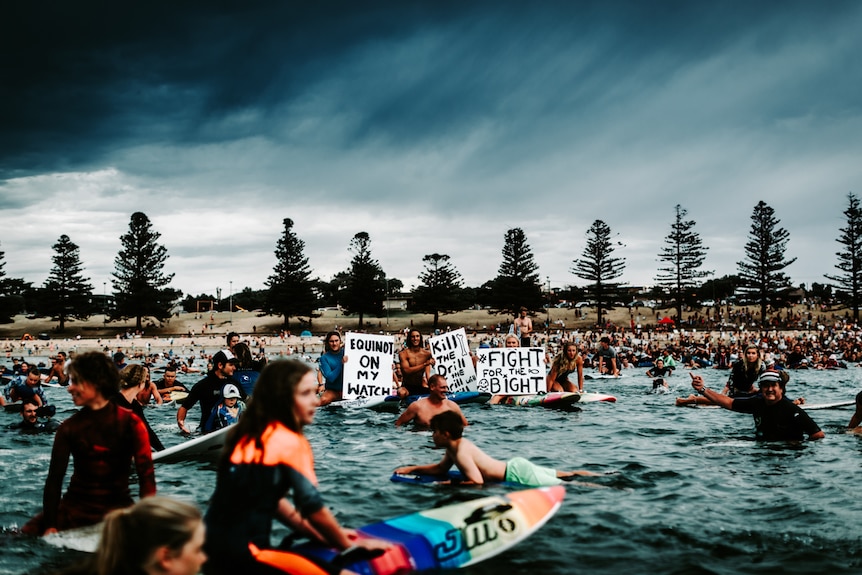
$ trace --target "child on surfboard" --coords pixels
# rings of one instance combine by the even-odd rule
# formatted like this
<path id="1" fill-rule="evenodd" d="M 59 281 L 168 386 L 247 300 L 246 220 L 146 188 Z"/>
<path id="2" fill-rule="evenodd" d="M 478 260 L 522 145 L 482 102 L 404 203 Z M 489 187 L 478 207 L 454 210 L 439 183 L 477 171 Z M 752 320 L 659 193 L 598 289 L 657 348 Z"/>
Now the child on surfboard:
<path id="1" fill-rule="evenodd" d="M 560 471 L 536 465 L 521 457 L 516 457 L 507 461 L 500 461 L 489 456 L 468 439 L 462 437 L 464 425 L 457 413 L 447 411 L 436 415 L 431 420 L 432 438 L 436 446 L 447 450 L 441 461 L 434 464 L 401 467 L 395 470 L 395 474 L 408 474 L 415 473 L 433 475 L 445 475 L 454 464 L 468 480 L 460 484 L 476 484 L 481 485 L 487 482 L 511 482 L 533 487 L 547 486 L 560 484 L 564 480 L 569 480 L 577 476 L 596 476 L 600 474 L 587 471 Z"/>

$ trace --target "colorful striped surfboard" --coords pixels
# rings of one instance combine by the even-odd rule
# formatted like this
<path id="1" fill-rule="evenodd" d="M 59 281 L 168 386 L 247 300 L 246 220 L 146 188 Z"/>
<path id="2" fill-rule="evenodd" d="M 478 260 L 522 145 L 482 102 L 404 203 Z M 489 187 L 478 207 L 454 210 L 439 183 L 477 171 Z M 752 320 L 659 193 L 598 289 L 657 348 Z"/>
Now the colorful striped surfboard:
<path id="1" fill-rule="evenodd" d="M 345 565 L 345 569 L 364 575 L 387 575 L 424 572 L 465 567 L 493 557 L 517 544 L 543 526 L 559 508 L 565 495 L 562 485 L 511 492 L 505 495 L 486 497 L 411 514 L 368 525 L 358 530 L 363 535 L 391 541 L 394 545 L 380 557 Z M 337 554 L 333 549 L 311 544 L 304 544 L 290 550 L 308 556 L 316 557 L 329 561 Z"/>

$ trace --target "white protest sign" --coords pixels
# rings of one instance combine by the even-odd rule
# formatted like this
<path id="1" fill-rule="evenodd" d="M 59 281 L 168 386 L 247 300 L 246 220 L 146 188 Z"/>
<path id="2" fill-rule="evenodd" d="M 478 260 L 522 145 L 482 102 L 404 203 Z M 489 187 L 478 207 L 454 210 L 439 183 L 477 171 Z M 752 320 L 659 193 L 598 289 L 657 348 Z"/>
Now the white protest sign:
<path id="1" fill-rule="evenodd" d="M 436 373 L 445 377 L 451 392 L 476 391 L 477 387 L 476 372 L 470 354 L 470 350 L 465 328 L 460 329 L 441 335 L 429 338 L 430 350 L 435 361 L 434 369 Z"/>
<path id="2" fill-rule="evenodd" d="M 348 361 L 344 364 L 343 379 L 344 383 L 343 392 L 343 399 L 355 399 L 361 397 L 373 397 L 386 396 L 392 393 L 393 381 L 392 368 L 395 345 L 393 336 L 354 333 L 345 334 L 345 355 Z"/>
<path id="3" fill-rule="evenodd" d="M 542 348 L 478 348 L 477 353 L 478 361 L 476 366 L 478 382 L 478 391 L 490 393 L 494 395 L 522 395 L 535 394 L 546 391 L 545 352 Z"/>

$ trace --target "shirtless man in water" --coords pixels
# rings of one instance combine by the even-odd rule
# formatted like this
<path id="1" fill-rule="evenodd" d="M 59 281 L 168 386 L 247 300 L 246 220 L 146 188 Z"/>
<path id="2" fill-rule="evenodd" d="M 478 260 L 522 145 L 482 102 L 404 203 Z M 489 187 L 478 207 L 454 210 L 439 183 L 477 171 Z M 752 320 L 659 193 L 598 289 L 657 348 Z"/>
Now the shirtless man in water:
<path id="1" fill-rule="evenodd" d="M 436 373 L 428 381 L 430 393 L 428 397 L 417 400 L 410 404 L 395 422 L 396 426 L 404 425 L 414 420 L 418 426 L 429 427 L 434 416 L 445 411 L 451 411 L 456 413 L 460 416 L 464 426 L 469 425 L 458 404 L 446 397 L 449 390 L 445 377 Z"/>
<path id="2" fill-rule="evenodd" d="M 435 362 L 430 351 L 424 348 L 421 334 L 417 329 L 411 329 L 408 334 L 407 348 L 399 352 L 400 365 L 402 374 L 402 382 L 397 394 L 402 398 L 408 395 L 417 395 L 424 394 L 427 390 L 426 382 L 430 374 L 430 368 Z"/>

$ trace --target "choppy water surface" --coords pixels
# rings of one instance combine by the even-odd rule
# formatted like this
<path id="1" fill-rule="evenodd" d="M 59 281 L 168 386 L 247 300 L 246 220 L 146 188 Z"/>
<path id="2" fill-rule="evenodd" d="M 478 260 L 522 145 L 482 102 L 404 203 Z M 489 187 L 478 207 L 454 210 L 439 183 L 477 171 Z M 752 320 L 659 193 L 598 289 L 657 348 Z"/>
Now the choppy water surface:
<path id="1" fill-rule="evenodd" d="M 610 392 L 618 397 L 617 404 L 588 404 L 576 413 L 501 406 L 464 406 L 469 422 L 468 437 L 501 460 L 518 454 L 552 467 L 617 473 L 597 478 L 598 488 L 572 484 L 560 513 L 530 539 L 502 555 L 462 572 L 470 574 L 667 573 L 862 573 L 862 484 L 859 480 L 862 438 L 842 433 L 853 409 L 813 411 L 812 415 L 827 434 L 826 440 L 796 445 L 754 443 L 751 416 L 724 411 L 673 407 L 673 397 L 689 393 L 689 375 L 684 371 L 671 379 L 672 394 L 648 395 L 649 379 L 630 370 L 625 379 L 612 382 L 587 382 L 588 390 Z M 478 490 L 411 486 L 389 482 L 390 471 L 398 465 L 436 461 L 442 453 L 431 449 L 429 433 L 393 428 L 393 414 L 321 411 L 307 432 L 316 452 L 317 473 L 327 502 L 345 525 L 354 527 L 386 517 L 427 508 L 444 499 Z M 0 524 L 6 531 L 20 525 L 39 510 L 52 439 L 5 433 L 1 448 Z M 0 574 L 47 573 L 78 559 L 78 553 L 54 549 L 37 540 L 1 534 Z M 862 385 L 862 367 L 837 372 L 792 372 L 789 396 L 803 395 L 812 403 L 852 399 Z M 203 508 L 214 486 L 214 468 L 206 463 L 156 465 L 159 493 L 194 500 Z M 167 446 L 179 443 L 173 406 L 148 409 L 147 416 Z M 60 406 L 58 417 L 68 416 L 73 409 L 64 389 L 49 389 L 54 402 Z M 711 387 L 720 388 L 727 374 L 713 370 L 702 371 Z M 15 414 L 2 414 L 2 425 L 15 421 Z M 498 486 L 483 491 L 493 493 L 503 490 Z"/>

